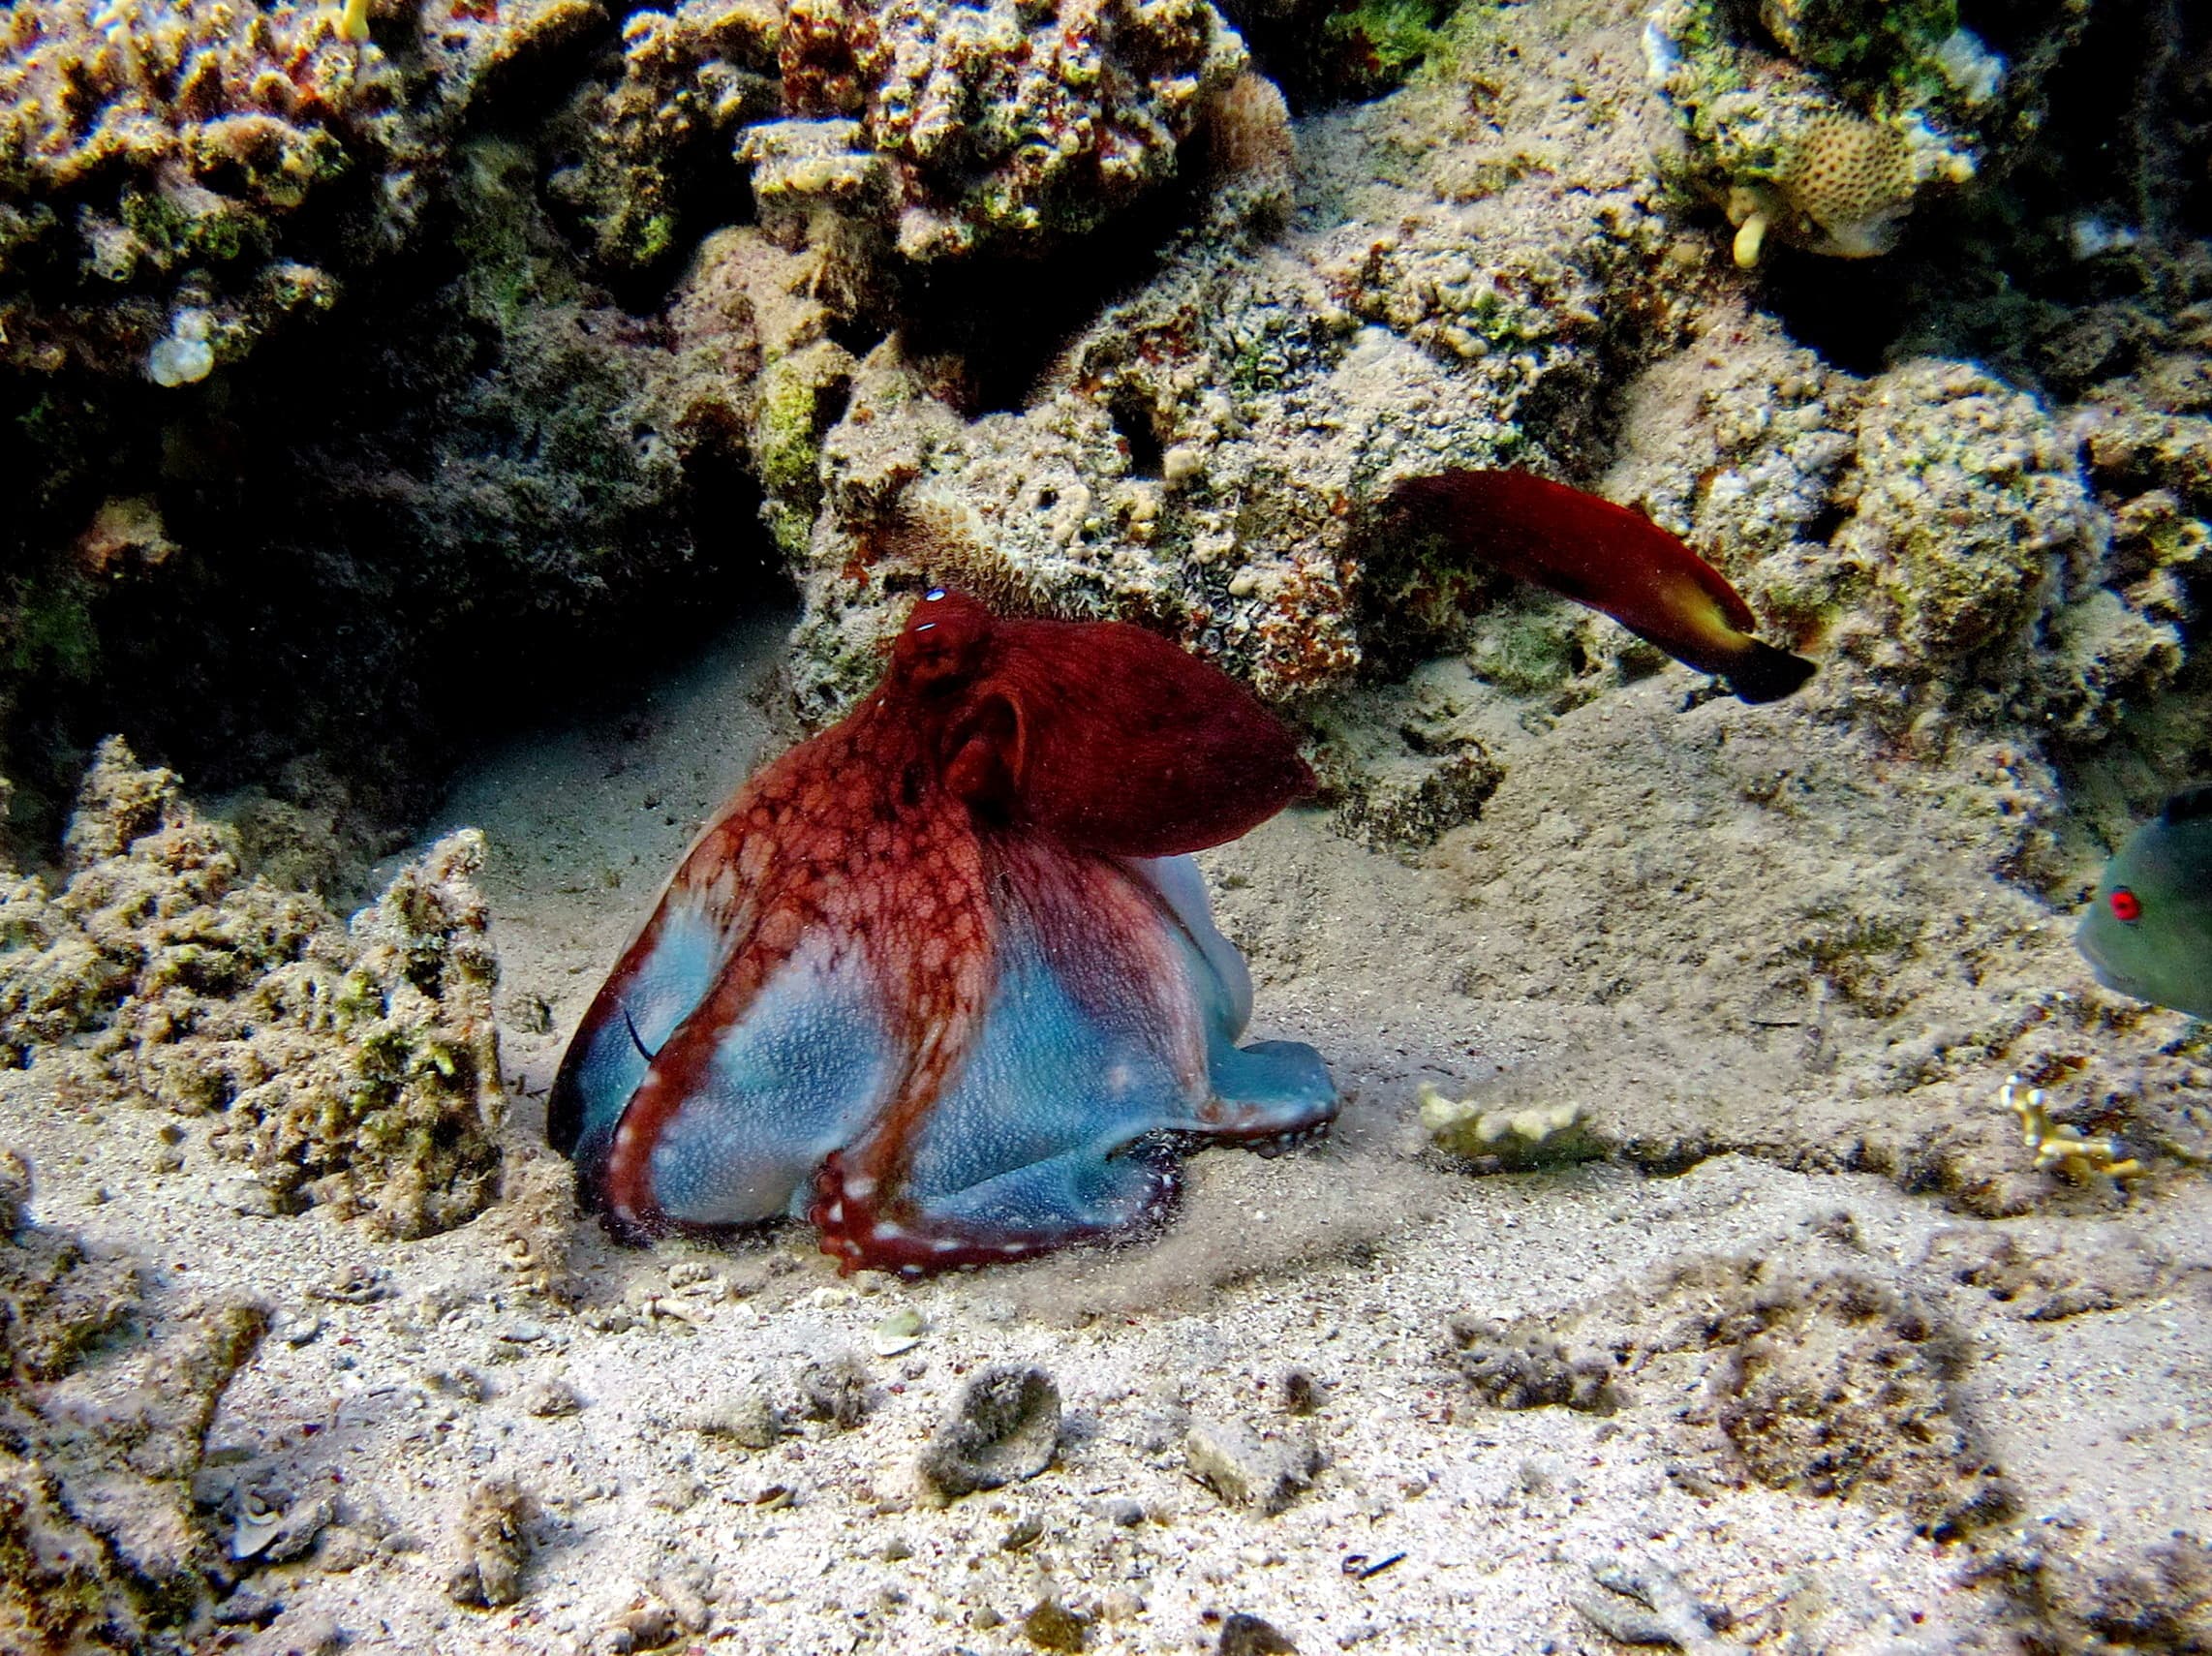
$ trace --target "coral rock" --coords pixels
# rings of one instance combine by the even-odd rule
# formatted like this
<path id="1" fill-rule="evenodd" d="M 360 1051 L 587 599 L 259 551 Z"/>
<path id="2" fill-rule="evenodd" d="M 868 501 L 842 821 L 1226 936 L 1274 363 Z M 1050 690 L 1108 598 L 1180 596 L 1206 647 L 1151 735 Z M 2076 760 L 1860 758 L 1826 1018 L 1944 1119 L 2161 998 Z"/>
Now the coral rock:
<path id="1" fill-rule="evenodd" d="M 169 772 L 140 770 L 119 739 L 109 739 L 92 770 L 69 844 L 74 874 L 57 898 L 22 898 L 24 943 L 0 952 L 0 1046 L 24 1061 L 74 1033 L 95 1036 L 82 1050 L 51 1055 L 81 1087 L 133 1093 L 188 1115 L 221 1112 L 216 1150 L 250 1163 L 280 1203 L 330 1202 L 386 1236 L 416 1237 L 465 1221 L 489 1203 L 500 1170 L 495 1133 L 504 1110 L 491 999 L 497 972 L 483 902 L 468 878 L 481 863 L 481 837 L 463 830 L 407 867 L 347 931 L 315 899 L 242 877 L 226 835 L 191 812 Z"/>
<path id="2" fill-rule="evenodd" d="M 884 200 L 900 254 L 924 262 L 992 247 L 1032 251 L 1088 231 L 1175 172 L 1178 145 L 1193 133 L 1210 95 L 1226 87 L 1244 69 L 1244 44 L 1205 0 L 1060 0 L 1038 7 L 998 0 L 988 6 L 948 8 L 914 0 L 793 0 L 781 43 L 785 108 L 801 116 L 853 116 L 866 150 L 889 163 L 893 186 Z"/>

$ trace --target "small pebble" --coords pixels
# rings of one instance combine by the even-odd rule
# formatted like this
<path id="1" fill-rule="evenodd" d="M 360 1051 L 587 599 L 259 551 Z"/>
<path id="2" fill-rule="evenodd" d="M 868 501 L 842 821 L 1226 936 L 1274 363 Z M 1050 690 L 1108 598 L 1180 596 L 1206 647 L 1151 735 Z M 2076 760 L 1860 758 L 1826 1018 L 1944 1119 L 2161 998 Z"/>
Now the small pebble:
<path id="1" fill-rule="evenodd" d="M 522 1530 L 533 1504 L 511 1479 L 493 1479 L 477 1484 L 467 1496 L 456 1524 L 458 1562 L 446 1580 L 447 1595 L 457 1604 L 480 1608 L 498 1608 L 517 1603 L 521 1596 L 521 1577 L 530 1550 Z"/>
<path id="2" fill-rule="evenodd" d="M 1025 1616 L 1022 1626 L 1025 1637 L 1039 1649 L 1063 1652 L 1080 1652 L 1088 1646 L 1090 1622 L 1088 1618 L 1077 1614 L 1054 1599 L 1048 1598 L 1039 1603 Z"/>
<path id="3" fill-rule="evenodd" d="M 1217 1656 L 1297 1656 L 1297 1647 L 1288 1638 L 1269 1622 L 1255 1615 L 1240 1612 L 1231 1615 L 1224 1621 L 1217 1648 Z"/>
<path id="4" fill-rule="evenodd" d="M 1281 1512 L 1310 1486 L 1322 1458 L 1310 1440 L 1262 1435 L 1235 1423 L 1196 1421 L 1185 1437 L 1186 1465 L 1191 1474 L 1231 1506 L 1270 1515 Z"/>
<path id="5" fill-rule="evenodd" d="M 828 1423 L 843 1430 L 858 1426 L 869 1411 L 867 1376 L 851 1354 L 840 1352 L 809 1361 L 801 1369 L 799 1384 L 803 1411 L 808 1418 Z"/>
<path id="6" fill-rule="evenodd" d="M 213 1621 L 221 1625 L 265 1627 L 281 1613 L 284 1606 L 274 1599 L 240 1587 L 215 1607 L 212 1612 Z"/>
<path id="7" fill-rule="evenodd" d="M 217 1182 L 216 1191 L 218 1199 L 233 1212 L 250 1217 L 280 1217 L 287 1211 L 275 1191 L 260 1179 L 250 1174 L 238 1173 L 227 1176 Z"/>
<path id="8" fill-rule="evenodd" d="M 722 1438 L 748 1449 L 762 1450 L 772 1447 L 782 1434 L 782 1422 L 773 1404 L 760 1392 L 748 1390 L 703 1412 L 691 1423 L 694 1429 L 705 1435 Z"/>
<path id="9" fill-rule="evenodd" d="M 463 1366 L 428 1370 L 424 1378 L 429 1389 L 445 1396 L 470 1403 L 482 1403 L 490 1395 L 490 1388 L 482 1376 L 473 1369 Z"/>
<path id="10" fill-rule="evenodd" d="M 525 1413 L 538 1418 L 559 1418 L 575 1415 L 583 1406 L 583 1401 L 570 1385 L 561 1378 L 549 1377 L 533 1382 L 523 1390 L 518 1400 Z"/>
<path id="11" fill-rule="evenodd" d="M 311 1297 L 326 1301 L 349 1303 L 366 1303 L 385 1297 L 388 1291 L 379 1271 L 362 1264 L 353 1264 L 343 1269 L 325 1281 L 307 1290 Z"/>
<path id="12" fill-rule="evenodd" d="M 268 1565 L 290 1562 L 307 1553 L 333 1518 L 334 1504 L 327 1495 L 276 1509 L 250 1491 L 240 1497 L 240 1508 L 230 1549 L 231 1559 Z"/>
<path id="13" fill-rule="evenodd" d="M 919 1310 L 909 1305 L 891 1312 L 879 1321 L 871 1332 L 869 1342 L 871 1349 L 876 1356 L 888 1358 L 902 1354 L 919 1344 L 926 1329 L 926 1322 Z"/>
<path id="14" fill-rule="evenodd" d="M 338 1625 L 326 1615 L 295 1611 L 282 1617 L 273 1625 L 239 1647 L 242 1656 L 332 1656 L 343 1647 L 347 1638 Z"/>
<path id="15" fill-rule="evenodd" d="M 989 1367 L 968 1382 L 957 1405 L 923 1451 L 919 1468 L 924 1481 L 941 1496 L 949 1498 L 1031 1478 L 1045 1470 L 1057 1450 L 1061 1409 L 1059 1388 L 1042 1368 L 1006 1365 Z"/>
<path id="16" fill-rule="evenodd" d="M 624 1612 L 602 1628 L 594 1642 L 594 1650 L 609 1656 L 628 1656 L 630 1652 L 659 1649 L 674 1642 L 682 1631 L 675 1617 L 663 1605 L 652 1604 L 637 1607 Z"/>

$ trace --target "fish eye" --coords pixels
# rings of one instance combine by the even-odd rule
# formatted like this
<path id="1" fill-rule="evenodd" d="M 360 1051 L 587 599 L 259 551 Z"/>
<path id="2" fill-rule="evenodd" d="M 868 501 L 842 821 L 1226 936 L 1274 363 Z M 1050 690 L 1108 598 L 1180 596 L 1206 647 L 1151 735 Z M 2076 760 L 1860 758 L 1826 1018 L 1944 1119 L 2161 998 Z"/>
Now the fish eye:
<path id="1" fill-rule="evenodd" d="M 2133 891 L 2125 887 L 2115 887 L 2108 896 L 2108 905 L 2113 917 L 2126 924 L 2133 924 L 2140 918 L 2142 911 L 2142 905 Z"/>

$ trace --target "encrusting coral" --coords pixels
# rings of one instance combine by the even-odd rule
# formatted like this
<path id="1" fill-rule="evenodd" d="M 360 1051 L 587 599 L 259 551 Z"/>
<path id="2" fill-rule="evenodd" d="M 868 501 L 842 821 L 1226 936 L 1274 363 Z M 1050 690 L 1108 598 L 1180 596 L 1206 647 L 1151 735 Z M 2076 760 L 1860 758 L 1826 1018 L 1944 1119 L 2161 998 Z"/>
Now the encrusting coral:
<path id="1" fill-rule="evenodd" d="M 1963 23 L 1954 0 L 1917 0 L 1892 6 L 1862 0 L 1767 0 L 1757 8 L 1717 0 L 1659 0 L 1647 15 L 1644 44 L 1650 77 L 1673 109 L 1686 143 L 1676 161 L 1690 188 L 1728 207 L 1739 265 L 1755 264 L 1768 231 L 1819 255 L 1860 259 L 1887 252 L 1921 194 L 1931 185 L 1957 184 L 2003 169 L 2035 127 L 2051 70 L 2082 29 L 2089 8 L 2073 0 L 2046 0 L 2006 19 L 2011 57 L 1999 56 Z"/>
<path id="2" fill-rule="evenodd" d="M 37 879 L 16 880 L 0 906 L 0 1047 L 15 1064 L 57 1065 L 66 1092 L 135 1097 L 191 1116 L 221 1114 L 211 1142 L 219 1153 L 249 1163 L 272 1211 L 322 1202 L 387 1236 L 417 1237 L 466 1221 L 491 1201 L 501 1165 L 494 1134 L 504 1112 L 491 997 L 497 972 L 483 902 L 468 878 L 481 863 L 481 839 L 470 830 L 449 836 L 397 874 L 380 899 L 344 928 L 313 898 L 242 877 L 228 833 L 191 811 L 170 772 L 139 768 L 120 739 L 108 741 L 89 774 L 68 844 L 69 881 L 51 898 Z"/>
<path id="3" fill-rule="evenodd" d="M 624 272 L 653 265 L 680 246 L 689 202 L 717 165 L 727 167 L 730 138 L 742 126 L 777 114 L 781 98 L 778 55 L 784 12 L 778 0 L 680 0 L 668 10 L 637 9 L 623 23 L 622 74 L 612 87 L 587 82 L 555 129 L 574 156 L 548 178 L 549 194 L 577 212 L 591 237 L 593 254 L 602 265 Z"/>
<path id="4" fill-rule="evenodd" d="M 889 168 L 888 210 L 898 250 L 910 260 L 937 260 L 991 246 L 1031 251 L 1091 230 L 1174 172 L 1178 146 L 1193 132 L 1211 95 L 1226 86 L 1245 66 L 1244 44 L 1206 0 L 1059 0 L 1053 4 L 945 7 L 910 0 L 792 0 L 782 41 L 783 89 L 786 111 L 804 117 L 852 117 L 857 147 Z"/>

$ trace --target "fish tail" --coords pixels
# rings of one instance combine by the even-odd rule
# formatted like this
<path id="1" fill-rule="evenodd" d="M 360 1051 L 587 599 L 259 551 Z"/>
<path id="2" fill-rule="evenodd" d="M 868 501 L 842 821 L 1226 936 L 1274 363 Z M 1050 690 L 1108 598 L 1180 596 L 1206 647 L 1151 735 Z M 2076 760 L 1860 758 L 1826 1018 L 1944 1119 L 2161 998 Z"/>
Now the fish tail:
<path id="1" fill-rule="evenodd" d="M 1750 639 L 1740 661 L 1730 666 L 1725 675 L 1732 691 L 1742 701 L 1753 704 L 1770 702 L 1788 696 L 1803 685 L 1816 671 L 1816 662 L 1756 639 Z"/>

